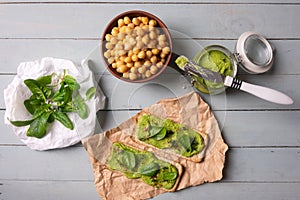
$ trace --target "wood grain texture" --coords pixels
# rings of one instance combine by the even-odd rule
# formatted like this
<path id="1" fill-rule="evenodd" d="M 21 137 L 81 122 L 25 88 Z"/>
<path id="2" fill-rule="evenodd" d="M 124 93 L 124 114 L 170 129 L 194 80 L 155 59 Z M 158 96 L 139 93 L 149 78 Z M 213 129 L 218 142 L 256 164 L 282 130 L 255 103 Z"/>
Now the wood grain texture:
<path id="1" fill-rule="evenodd" d="M 102 59 L 100 55 L 100 50 L 96 47 L 100 44 L 99 40 L 76 39 L 0 39 L 0 52 L 2 56 L 0 58 L 0 73 L 7 74 L 16 73 L 18 65 L 22 62 L 25 62 L 40 59 L 44 57 L 51 57 L 69 59 L 76 63 L 80 63 L 82 59 L 88 58 L 92 60 L 90 68 L 97 74 L 109 74 L 106 70 Z M 269 40 L 271 44 L 275 47 L 275 62 L 272 69 L 266 74 L 275 75 L 300 74 L 300 68 L 298 63 L 297 52 L 298 48 L 300 45 L 300 40 L 284 40 Z M 237 36 L 235 40 L 206 40 L 188 38 L 188 39 L 173 38 L 173 53 L 182 54 L 192 58 L 206 46 L 216 44 L 225 46 L 234 53 Z M 247 74 L 243 70 L 239 70 L 239 74 Z M 166 70 L 170 73 L 175 71 L 170 70 Z"/>
<path id="2" fill-rule="evenodd" d="M 90 38 L 99 39 L 104 29 L 110 20 L 115 16 L 127 10 L 131 10 L 138 9 L 150 12 L 157 16 L 167 25 L 169 29 L 188 35 L 193 38 L 209 38 L 232 39 L 236 38 L 241 34 L 246 31 L 252 30 L 261 33 L 270 38 L 299 38 L 299 20 L 295 20 L 299 14 L 299 4 L 251 4 L 247 5 L 239 4 L 185 4 L 181 5 L 175 4 L 160 4 L 159 8 L 150 4 L 109 4 L 105 3 L 103 4 L 5 4 L 0 5 L 1 18 L 6 20 L 0 20 L 0 25 L 4 31 L 0 31 L 0 38 Z M 181 37 L 181 34 L 175 36 Z M 285 23 L 288 21 L 292 23 Z"/>
<path id="3" fill-rule="evenodd" d="M 71 181 L 93 181 L 93 173 L 86 152 L 83 147 L 72 147 L 61 150 L 56 150 L 44 152 L 38 152 L 30 150 L 25 146 L 16 146 L 13 148 L 5 146 L 0 146 L 1 157 L 0 158 L 0 177 L 4 180 L 31 180 L 60 181 L 64 180 Z M 298 148 L 231 148 L 227 154 L 224 171 L 224 176 L 223 181 L 254 182 L 297 182 L 300 178 L 300 174 L 297 167 L 291 168 L 291 166 L 299 166 L 300 162 L 300 149 Z"/>
<path id="4" fill-rule="evenodd" d="M 298 88 L 300 77 L 299 57 L 300 47 L 300 2 L 296 0 L 211 0 L 192 0 L 188 1 L 178 0 L 111 1 L 97 0 L 1 0 L 0 5 L 0 88 L 2 92 L 15 76 L 19 63 L 39 59 L 45 56 L 69 59 L 79 64 L 83 58 L 90 58 L 90 68 L 96 74 L 96 78 L 108 99 L 107 107 L 97 113 L 97 133 L 113 128 L 138 112 L 143 108 L 161 99 L 181 96 L 193 90 L 188 80 L 169 67 L 161 76 L 148 83 L 132 84 L 123 82 L 111 76 L 105 68 L 99 52 L 100 38 L 107 23 L 116 15 L 127 10 L 139 9 L 153 13 L 162 19 L 170 29 L 173 39 L 173 51 L 191 58 L 206 45 L 219 44 L 234 52 L 237 39 L 241 33 L 251 30 L 266 36 L 275 48 L 275 62 L 271 71 L 261 75 L 251 75 L 239 69 L 238 78 L 252 83 L 277 89 L 286 93 L 294 99 L 294 105 L 286 106 L 270 103 L 243 92 L 227 88 L 226 92 L 215 96 L 199 94 L 211 107 L 217 119 L 225 141 L 230 146 L 227 152 L 223 179 L 216 183 L 209 183 L 176 192 L 161 195 L 153 199 L 180 199 L 184 200 L 197 199 L 221 199 L 236 200 L 241 199 L 250 200 L 254 199 L 277 200 L 281 199 L 296 200 L 300 199 L 300 174 L 297 166 L 300 166 L 300 93 Z M 10 127 L 4 124 L 0 122 L 0 200 L 19 199 L 37 199 L 50 200 L 54 199 L 69 200 L 86 199 L 93 200 L 99 199 L 93 183 L 93 172 L 86 152 L 80 143 L 71 147 L 43 152 L 32 151 L 17 138 Z M 4 119 L 5 106 L 3 92 L 0 95 L 0 118 Z"/>
<path id="5" fill-rule="evenodd" d="M 199 198 L 215 200 L 222 199 L 239 199 L 250 200 L 255 199 L 274 200 L 274 195 L 276 195 L 276 199 L 281 199 L 298 200 L 300 195 L 296 192 L 300 186 L 300 183 L 260 183 L 220 182 L 218 183 L 210 183 L 195 187 L 190 188 L 174 193 L 165 193 L 152 199 L 155 200 L 176 200 L 180 199 L 182 200 L 199 199 Z M 44 200 L 52 200 L 54 196 L 58 200 L 80 200 L 84 199 L 95 200 L 99 200 L 92 182 L 64 181 L 60 182 L 48 181 L 2 181 L 0 188 L 2 192 L 1 197 L 4 199 L 17 199 L 21 196 L 25 199 L 36 199 L 37 197 Z"/>

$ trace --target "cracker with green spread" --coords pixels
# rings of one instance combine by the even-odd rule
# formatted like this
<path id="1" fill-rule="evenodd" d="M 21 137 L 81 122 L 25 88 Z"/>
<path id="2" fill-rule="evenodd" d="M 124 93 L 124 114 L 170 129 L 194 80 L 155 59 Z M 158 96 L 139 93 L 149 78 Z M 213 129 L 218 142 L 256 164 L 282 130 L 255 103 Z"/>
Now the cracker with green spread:
<path id="1" fill-rule="evenodd" d="M 177 185 L 179 181 L 180 177 L 182 173 L 182 168 L 180 164 L 173 162 L 164 160 L 156 156 L 151 152 L 139 150 L 130 146 L 120 142 L 116 142 L 112 144 L 110 155 L 106 163 L 110 170 L 115 170 L 121 173 L 130 179 L 139 179 L 148 185 L 168 191 L 175 191 Z"/>
<path id="2" fill-rule="evenodd" d="M 140 141 L 157 148 L 177 155 L 195 162 L 199 162 L 203 159 L 205 146 L 205 140 L 203 136 L 198 132 L 191 129 L 182 124 L 177 123 L 169 119 L 162 119 L 156 116 L 149 114 L 145 113 L 140 115 L 138 119 L 136 133 L 136 138 Z"/>

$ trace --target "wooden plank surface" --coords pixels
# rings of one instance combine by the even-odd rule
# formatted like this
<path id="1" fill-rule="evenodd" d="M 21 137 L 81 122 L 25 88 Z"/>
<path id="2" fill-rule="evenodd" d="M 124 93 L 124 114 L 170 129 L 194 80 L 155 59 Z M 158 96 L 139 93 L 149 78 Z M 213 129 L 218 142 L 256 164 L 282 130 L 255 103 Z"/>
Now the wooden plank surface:
<path id="1" fill-rule="evenodd" d="M 178 73 L 172 74 L 164 74 L 149 82 L 142 84 L 134 84 L 121 81 L 110 75 L 103 75 L 99 80 L 101 87 L 106 95 L 110 100 L 107 105 L 107 109 L 140 109 L 150 105 L 158 101 L 159 99 L 164 98 L 178 97 L 193 91 L 190 83 L 183 76 Z M 258 98 L 247 93 L 229 88 L 226 92 L 218 95 L 212 95 L 200 94 L 207 103 L 211 106 L 213 110 L 238 109 L 256 110 L 257 109 L 300 109 L 300 104 L 299 100 L 300 92 L 297 88 L 299 80 L 299 75 L 280 75 L 276 76 L 262 75 L 259 76 L 245 75 L 244 76 L 240 76 L 241 80 L 271 88 L 276 89 L 285 93 L 293 98 L 295 104 L 289 105 L 284 105 L 274 104 Z M 0 86 L 4 89 L 12 81 L 13 75 L 2 77 L 4 85 Z M 1 98 L 0 103 L 0 108 L 4 109 L 5 107 L 3 92 L 0 96 Z M 143 95 L 148 95 L 150 98 L 145 99 Z"/>
<path id="2" fill-rule="evenodd" d="M 174 52 L 186 55 L 191 58 L 205 46 L 212 44 L 221 44 L 234 51 L 237 38 L 245 31 L 252 30 L 265 35 L 275 48 L 275 62 L 272 70 L 262 75 L 251 75 L 239 69 L 238 77 L 243 80 L 283 91 L 294 99 L 294 104 L 289 106 L 273 104 L 259 99 L 246 93 L 227 89 L 226 93 L 214 96 L 199 94 L 210 106 L 219 123 L 224 139 L 229 146 L 224 171 L 224 177 L 220 182 L 204 184 L 177 192 L 160 195 L 154 199 L 239 199 L 283 199 L 296 200 L 300 199 L 300 174 L 297 167 L 300 163 L 300 138 L 299 133 L 300 108 L 298 83 L 300 79 L 299 57 L 300 47 L 300 23 L 298 19 L 300 15 L 300 2 L 296 0 L 217 0 L 207 1 L 193 0 L 189 1 L 177 0 L 132 1 L 74 0 L 2 0 L 0 4 L 0 90 L 4 90 L 14 77 L 19 63 L 37 59 L 47 56 L 69 59 L 77 63 L 87 57 L 91 59 L 90 66 L 108 99 L 107 107 L 97 113 L 97 133 L 110 129 L 137 113 L 143 108 L 161 99 L 180 96 L 193 90 L 188 81 L 177 72 L 169 68 L 157 79 L 145 84 L 131 84 L 119 81 L 107 72 L 99 54 L 99 41 L 106 24 L 116 15 L 126 10 L 137 9 L 145 10 L 158 16 L 166 23 L 172 34 Z M 42 199 L 46 200 L 59 199 L 65 200 L 72 199 L 99 199 L 93 183 L 93 172 L 87 155 L 80 143 L 72 147 L 42 152 L 32 151 L 18 140 L 10 127 L 1 122 L 0 127 L 0 200 L 19 199 Z M 4 118 L 5 106 L 3 93 L 0 93 L 0 118 Z"/>
<path id="3" fill-rule="evenodd" d="M 146 4 L 144 3 L 159 4 L 163 4 L 170 3 L 168 4 L 176 3 L 187 4 L 185 3 L 200 4 L 222 4 L 226 3 L 230 4 L 234 3 L 245 4 L 253 4 L 253 0 L 189 0 L 189 2 L 188 2 L 184 0 L 145 0 L 141 1 L 135 0 L 128 1 L 116 0 L 110 0 L 109 3 L 117 4 L 137 3 Z M 83 3 L 81 2 L 92 3 L 106 3 L 109 1 L 105 0 L 2 0 L 1 2 L 2 4 L 9 3 L 47 3 L 52 2 L 56 3 L 58 2 L 71 3 L 78 2 Z M 299 0 L 288 0 L 284 1 L 280 0 L 258 0 L 254 2 L 257 3 L 268 3 L 273 4 L 271 3 L 282 4 L 299 4 Z"/>
<path id="4" fill-rule="evenodd" d="M 257 183 L 224 182 L 220 183 L 209 183 L 199 186 L 190 188 L 174 193 L 166 193 L 153 198 L 153 200 L 174 200 L 207 199 L 213 199 L 217 200 L 222 199 L 236 199 L 251 200 L 255 199 L 274 200 L 274 194 L 278 200 L 279 199 L 297 200 L 300 198 L 299 193 L 295 192 L 300 188 L 300 183 Z M 3 199 L 17 199 L 21 196 L 30 199 L 35 199 L 37 198 L 45 200 L 51 200 L 55 197 L 58 200 L 80 200 L 84 199 L 93 200 L 99 200 L 92 182 L 62 181 L 63 182 L 45 181 L 4 181 L 2 186 L 1 184 L 0 189 L 5 192 L 1 194 Z M 190 194 L 187 197 L 186 193 Z M 71 191 L 67 193 L 66 190 Z"/>
<path id="5" fill-rule="evenodd" d="M 285 4 L 281 5 L 273 4 L 250 4 L 246 5 L 240 4 L 185 4 L 181 5 L 175 4 L 160 4 L 158 9 L 152 4 L 95 4 L 50 4 L 1 4 L 0 9 L 1 17 L 7 20 L 0 20 L 0 25 L 5 31 L 0 31 L 0 38 L 100 38 L 104 29 L 110 20 L 115 16 L 127 10 L 139 9 L 151 12 L 165 22 L 170 30 L 175 30 L 180 33 L 184 33 L 193 38 L 207 38 L 234 39 L 244 32 L 250 30 L 259 32 L 270 38 L 281 38 L 290 39 L 299 38 L 299 21 L 294 18 L 299 15 L 299 4 Z M 177 14 L 177 12 L 186 14 Z M 175 36 L 181 37 L 181 34 Z M 289 21 L 294 23 L 286 23 Z"/>
<path id="6" fill-rule="evenodd" d="M 100 74 L 107 73 L 100 54 L 100 50 L 98 51 L 97 47 L 100 42 L 96 38 L 95 40 L 79 39 L 78 40 L 72 39 L 0 39 L 0 52 L 2 55 L 0 58 L 0 72 L 7 74 L 16 73 L 18 65 L 22 62 L 32 61 L 46 57 L 51 57 L 69 59 L 76 63 L 80 63 L 82 59 L 89 58 L 91 59 L 93 63 L 92 68 L 95 73 Z M 300 40 L 288 40 L 279 39 L 270 41 L 275 48 L 275 62 L 273 68 L 267 74 L 285 75 L 288 74 L 300 74 L 300 68 L 298 63 L 297 50 L 300 45 Z M 178 54 L 182 54 L 187 56 L 193 58 L 197 52 L 201 51 L 206 46 L 215 44 L 222 45 L 226 47 L 233 52 L 234 52 L 237 36 L 235 40 L 205 40 L 188 38 L 190 39 L 183 39 L 173 38 L 173 44 L 174 52 Z M 238 73 L 241 74 L 246 74 L 241 68 Z"/>
<path id="7" fill-rule="evenodd" d="M 67 148 L 62 151 L 58 150 L 39 152 L 30 150 L 25 146 L 16 146 L 13 148 L 5 146 L 0 146 L 1 157 L 0 158 L 0 176 L 2 180 L 19 180 L 38 181 L 42 180 L 51 181 L 61 181 L 65 180 L 72 181 L 93 181 L 93 172 L 84 148 L 79 146 Z M 224 181 L 247 182 L 299 182 L 300 178 L 300 174 L 297 167 L 300 163 L 300 152 L 299 148 L 294 148 L 232 148 L 228 151 L 224 171 Z"/>
<path id="8" fill-rule="evenodd" d="M 300 142 L 299 127 L 298 123 L 300 119 L 300 111 L 259 111 L 215 111 L 213 112 L 219 123 L 219 126 L 225 140 L 229 146 L 237 148 L 242 147 L 287 147 L 289 146 L 294 147 L 300 146 Z M 125 110 L 119 111 L 99 111 L 97 118 L 99 126 L 96 130 L 97 134 L 115 127 L 129 118 L 136 114 L 139 110 L 131 111 L 133 110 Z M 1 123 L 0 128 L 3 132 L 0 136 L 0 145 L 24 145 L 15 135 L 10 127 Z M 0 118 L 3 119 L 4 115 L 4 111 L 0 111 Z M 279 126 L 274 126 L 274 122 L 278 122 Z"/>

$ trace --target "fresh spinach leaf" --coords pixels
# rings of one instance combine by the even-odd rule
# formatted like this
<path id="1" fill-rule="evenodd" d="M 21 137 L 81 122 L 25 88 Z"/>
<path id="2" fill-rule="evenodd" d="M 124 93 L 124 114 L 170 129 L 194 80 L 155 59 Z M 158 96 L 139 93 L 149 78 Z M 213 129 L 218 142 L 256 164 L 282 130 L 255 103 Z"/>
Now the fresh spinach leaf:
<path id="1" fill-rule="evenodd" d="M 163 127 L 160 131 L 159 133 L 154 136 L 155 140 L 161 140 L 165 138 L 167 134 L 167 131 L 165 127 Z"/>
<path id="2" fill-rule="evenodd" d="M 20 127 L 29 125 L 35 120 L 33 119 L 29 120 L 21 121 L 13 121 L 9 120 L 11 124 L 13 124 L 15 126 Z"/>
<path id="3" fill-rule="evenodd" d="M 44 137 L 46 135 L 47 123 L 48 119 L 52 112 L 50 111 L 43 113 L 41 116 L 33 120 L 33 121 L 30 125 L 29 129 L 27 131 L 27 136 L 33 137 L 40 138 Z"/>
<path id="4" fill-rule="evenodd" d="M 53 117 L 57 120 L 67 128 L 71 130 L 73 130 L 74 127 L 72 122 L 66 113 L 65 113 L 61 111 L 57 110 L 53 112 Z"/>
<path id="5" fill-rule="evenodd" d="M 129 151 L 123 151 L 122 154 L 122 163 L 130 170 L 134 169 L 134 168 L 136 165 L 136 161 L 134 153 Z"/>
<path id="6" fill-rule="evenodd" d="M 159 132 L 160 134 L 160 131 L 165 127 L 157 126 L 151 126 L 149 132 L 149 138 L 154 136 L 158 134 Z"/>
<path id="7" fill-rule="evenodd" d="M 24 101 L 24 105 L 28 112 L 33 115 L 36 110 L 41 106 L 42 102 L 40 100 L 28 99 Z"/>
<path id="8" fill-rule="evenodd" d="M 165 172 L 162 177 L 164 181 L 165 180 L 170 181 L 171 180 L 175 180 L 177 177 L 177 173 L 175 172 Z"/>
<path id="9" fill-rule="evenodd" d="M 94 87 L 89 88 L 86 92 L 86 100 L 90 100 L 94 95 L 96 92 L 96 88 Z"/>
<path id="10" fill-rule="evenodd" d="M 180 134 L 179 138 L 178 136 L 178 141 L 181 146 L 188 152 L 191 152 L 192 150 L 191 145 L 191 141 L 189 136 L 185 134 Z"/>
<path id="11" fill-rule="evenodd" d="M 55 119 L 53 115 L 53 114 L 52 112 L 47 121 L 48 123 L 52 123 L 56 120 Z"/>
<path id="12" fill-rule="evenodd" d="M 88 108 L 84 100 L 79 93 L 80 92 L 78 92 L 74 99 L 74 106 L 76 111 L 80 118 L 85 119 L 88 117 Z"/>
<path id="13" fill-rule="evenodd" d="M 52 94 L 52 89 L 48 88 L 44 86 L 41 86 L 41 89 L 44 94 L 44 95 L 46 98 L 47 100 Z"/>
<path id="14" fill-rule="evenodd" d="M 77 82 L 75 78 L 69 75 L 65 75 L 64 80 L 65 83 L 73 90 L 79 90 L 80 88 L 80 86 Z"/>
<path id="15" fill-rule="evenodd" d="M 96 91 L 96 88 L 92 87 L 86 91 L 86 97 L 84 100 L 79 93 L 80 86 L 77 82 L 75 78 L 69 75 L 67 75 L 65 70 L 63 75 L 53 73 L 49 75 L 42 76 L 36 79 L 28 79 L 24 80 L 24 84 L 28 87 L 32 94 L 29 99 L 24 100 L 24 105 L 27 110 L 32 116 L 32 120 L 27 120 L 21 121 L 19 120 L 11 121 L 12 124 L 16 126 L 25 126 L 30 125 L 26 135 L 39 138 L 44 136 L 46 133 L 46 127 L 47 123 L 52 123 L 55 119 L 61 123 L 66 127 L 72 130 L 74 127 L 73 123 L 65 112 L 76 112 L 82 119 L 86 119 L 88 116 L 88 105 L 84 102 L 92 98 Z M 52 83 L 53 76 L 57 76 L 58 82 L 51 85 Z M 57 89 L 58 86 L 60 86 L 58 90 Z"/>
<path id="16" fill-rule="evenodd" d="M 53 72 L 52 74 L 44 76 L 39 77 L 37 80 L 37 81 L 40 85 L 45 86 L 51 84 L 52 80 Z"/>
<path id="17" fill-rule="evenodd" d="M 29 88 L 30 91 L 34 94 L 37 99 L 41 99 L 45 101 L 46 101 L 46 98 L 43 92 L 40 87 L 39 83 L 36 80 L 32 79 L 28 79 L 24 80 L 25 85 Z"/>
<path id="18" fill-rule="evenodd" d="M 153 177 L 154 176 L 157 174 L 160 168 L 160 167 L 157 163 L 153 162 L 152 162 L 148 164 L 143 166 L 142 168 L 141 166 L 140 173 L 141 174 L 147 176 Z"/>

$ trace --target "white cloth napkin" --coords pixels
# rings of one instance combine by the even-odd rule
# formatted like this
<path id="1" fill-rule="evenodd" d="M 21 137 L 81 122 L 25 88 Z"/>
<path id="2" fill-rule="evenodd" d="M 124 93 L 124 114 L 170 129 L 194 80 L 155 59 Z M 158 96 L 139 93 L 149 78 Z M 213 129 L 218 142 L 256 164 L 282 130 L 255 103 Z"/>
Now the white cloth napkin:
<path id="1" fill-rule="evenodd" d="M 17 70 L 17 74 L 4 91 L 4 97 L 6 108 L 4 122 L 12 127 L 14 132 L 18 138 L 30 148 L 36 150 L 45 150 L 66 147 L 77 143 L 87 136 L 94 134 L 94 132 L 97 120 L 96 113 L 99 110 L 104 108 L 105 104 L 105 97 L 94 77 L 92 72 L 84 61 L 80 67 L 76 65 L 71 61 L 69 60 L 47 57 L 40 60 L 20 63 Z M 15 127 L 7 120 L 26 120 L 31 119 L 31 114 L 26 109 L 23 103 L 25 99 L 29 98 L 31 96 L 31 92 L 24 83 L 24 80 L 30 78 L 35 79 L 41 76 L 50 74 L 54 72 L 58 74 L 62 74 L 64 70 L 70 75 L 74 77 L 81 86 L 80 91 L 81 94 L 84 98 L 86 90 L 93 86 L 97 88 L 97 91 L 95 97 L 86 102 L 89 109 L 89 114 L 88 118 L 83 120 L 75 113 L 69 113 L 68 116 L 74 124 L 74 129 L 70 130 L 66 128 L 61 124 L 55 120 L 51 127 L 47 127 L 47 135 L 40 139 L 33 137 L 28 137 L 26 133 L 29 126 L 21 127 Z"/>

